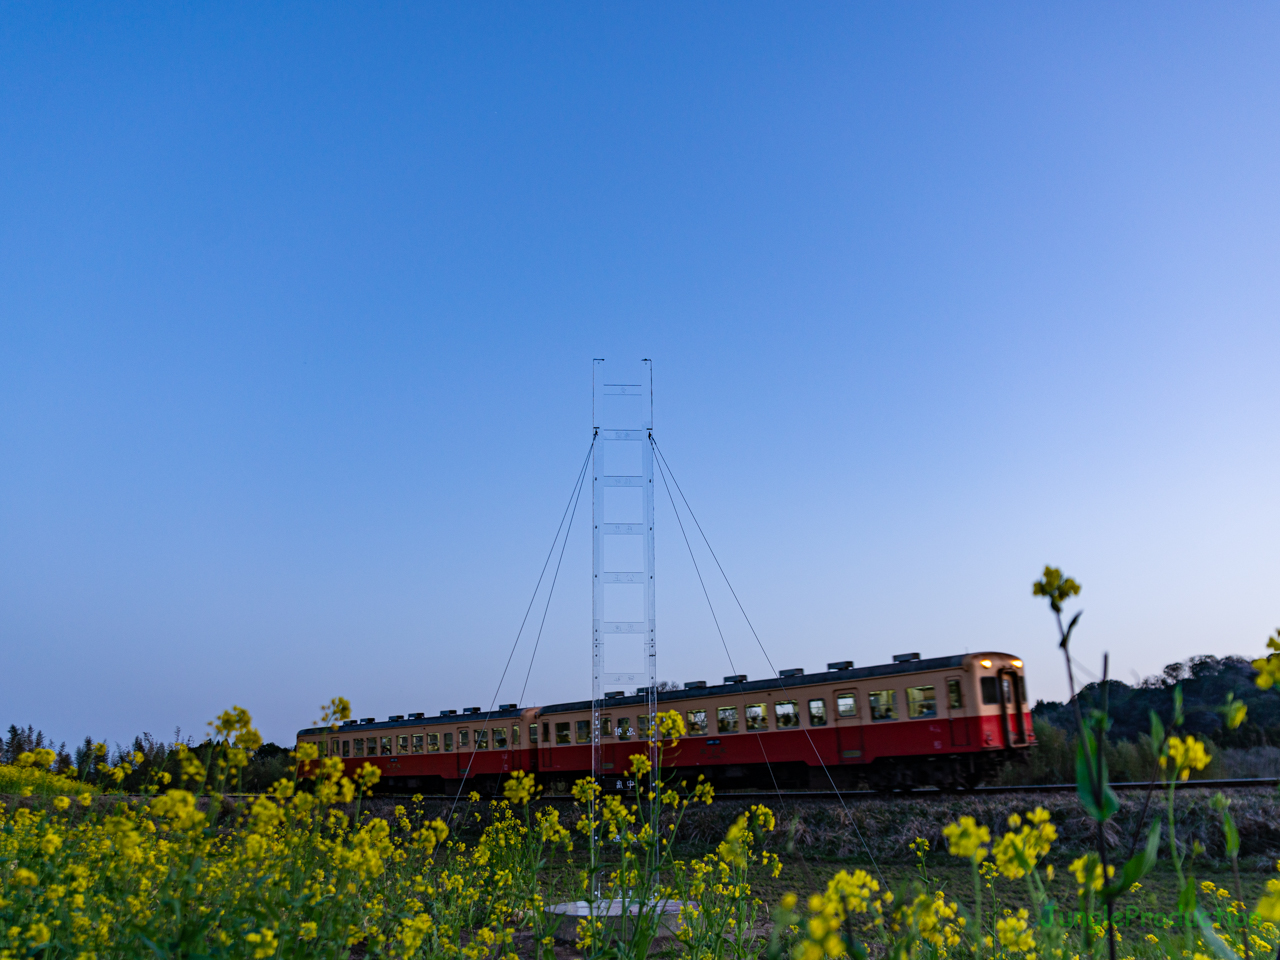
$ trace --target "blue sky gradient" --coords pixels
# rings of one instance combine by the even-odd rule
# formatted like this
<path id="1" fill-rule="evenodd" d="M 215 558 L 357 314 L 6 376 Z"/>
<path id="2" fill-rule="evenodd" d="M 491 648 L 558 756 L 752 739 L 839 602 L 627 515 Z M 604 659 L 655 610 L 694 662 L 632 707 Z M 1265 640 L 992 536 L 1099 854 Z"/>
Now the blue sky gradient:
<path id="1" fill-rule="evenodd" d="M 268 738 L 286 742 L 335 693 L 351 698 L 359 717 L 489 704 L 590 434 L 591 357 L 655 359 L 655 432 L 776 663 L 786 667 L 998 648 L 1026 658 L 1033 698 L 1065 693 L 1050 617 L 1029 587 L 1047 561 L 1083 581 L 1079 658 L 1130 680 L 1194 653 L 1256 653 L 1280 620 L 1280 321 L 1280 13 L 1274 6 L 1110 5 L 391 5 L 194 6 L 6 5 L 0 44 L 0 559 L 1 723 L 32 723 L 65 740 L 192 732 L 232 702 L 250 708 Z M 713 680 L 730 671 L 668 504 L 657 515 L 659 676 Z M 589 695 L 590 542 L 579 514 L 525 699 L 544 703 Z M 738 670 L 761 677 L 767 666 L 722 588 L 714 596 Z M 529 664 L 525 638 L 498 700 L 515 699 Z"/>

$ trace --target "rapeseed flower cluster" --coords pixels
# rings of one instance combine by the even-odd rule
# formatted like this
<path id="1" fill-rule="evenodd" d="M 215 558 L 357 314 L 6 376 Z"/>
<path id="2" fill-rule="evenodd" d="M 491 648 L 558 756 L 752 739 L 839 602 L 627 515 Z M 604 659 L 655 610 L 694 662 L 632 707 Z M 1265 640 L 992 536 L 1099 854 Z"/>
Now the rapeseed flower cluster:
<path id="1" fill-rule="evenodd" d="M 1050 813 L 1038 807 L 1026 815 L 1027 823 L 1016 813 L 1009 817 L 1009 826 L 1015 828 L 1022 827 L 1018 833 L 1008 832 L 994 846 L 992 851 L 997 867 L 1004 876 L 1012 880 L 1020 879 L 1032 870 L 1040 859 L 1047 855 L 1053 842 L 1057 840 L 1057 830 L 1050 821 Z"/>
<path id="2" fill-rule="evenodd" d="M 1270 689 L 1280 681 L 1280 629 L 1277 629 L 1274 635 L 1267 640 L 1266 646 L 1272 652 L 1265 657 L 1252 661 L 1253 668 L 1258 671 L 1258 675 L 1255 679 L 1255 685 L 1261 689 Z"/>
<path id="3" fill-rule="evenodd" d="M 990 843 L 990 831 L 986 826 L 977 824 L 972 816 L 961 816 L 958 822 L 949 825 L 942 830 L 948 842 L 949 851 L 953 856 L 980 861 L 986 857 L 989 851 L 985 845 Z"/>
<path id="4" fill-rule="evenodd" d="M 57 795 L 41 807 L 0 805 L 0 960 L 38 956 L 102 960 L 154 955 L 159 944 L 168 955 L 201 955 L 262 960 L 270 957 L 339 956 L 360 945 L 369 955 L 454 957 L 464 960 L 510 958 L 514 924 L 541 911 L 535 880 L 545 847 L 568 838 L 554 811 L 548 811 L 533 830 L 514 816 L 507 800 L 492 803 L 488 825 L 474 846 L 452 841 L 447 825 L 400 806 L 389 819 L 360 815 L 360 797 L 378 778 L 377 768 L 368 764 L 354 780 L 342 774 L 342 765 L 299 749 L 294 777 L 279 781 L 270 793 L 240 804 L 195 792 L 209 787 L 209 770 L 224 784 L 239 763 L 235 750 L 252 751 L 256 736 L 247 711 L 233 710 L 218 716 L 213 729 L 227 751 L 209 750 L 209 764 L 188 750 L 180 760 L 182 782 L 147 800 L 88 806 Z M 45 758 L 35 755 L 24 769 L 35 769 Z M 311 790 L 298 790 L 299 781 L 310 778 Z"/>
<path id="5" fill-rule="evenodd" d="M 894 899 L 890 891 L 880 895 L 880 884 L 865 871 L 859 869 L 851 873 L 842 869 L 828 883 L 825 893 L 809 896 L 807 903 L 807 916 L 802 916 L 796 911 L 797 897 L 791 893 L 783 899 L 780 911 L 774 916 L 780 926 L 788 926 L 800 935 L 791 951 L 793 960 L 821 960 L 825 957 L 840 957 L 850 953 L 855 944 L 860 946 L 864 940 L 880 939 L 886 930 L 885 915 Z"/>
<path id="6" fill-rule="evenodd" d="M 1186 738 L 1169 737 L 1165 753 L 1160 757 L 1159 764 L 1162 770 L 1172 766 L 1171 775 L 1183 781 L 1187 780 L 1192 770 L 1203 770 L 1211 760 L 1202 743 L 1189 734 Z"/>

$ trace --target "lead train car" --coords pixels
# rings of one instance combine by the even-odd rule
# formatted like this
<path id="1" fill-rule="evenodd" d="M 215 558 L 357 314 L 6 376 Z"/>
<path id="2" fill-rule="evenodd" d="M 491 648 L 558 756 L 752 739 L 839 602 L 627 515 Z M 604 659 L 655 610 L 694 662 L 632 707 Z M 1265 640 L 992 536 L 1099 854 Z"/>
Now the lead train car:
<path id="1" fill-rule="evenodd" d="M 1034 743 L 1021 659 L 994 651 L 857 668 L 838 663 L 818 675 L 785 670 L 786 676 L 760 681 L 729 677 L 719 686 L 686 685 L 685 689 L 658 693 L 659 711 L 678 710 L 688 727 L 686 737 L 665 753 L 664 765 L 695 779 L 701 773 L 720 788 L 852 789 L 863 783 L 882 791 L 930 785 L 948 789 L 970 789 Z M 367 761 L 382 769 L 381 791 L 396 793 L 438 793 L 455 791 L 463 779 L 480 792 L 493 793 L 515 769 L 537 773 L 539 781 L 559 793 L 591 771 L 591 700 L 534 708 L 507 705 L 487 715 L 477 711 L 391 717 L 387 722 L 347 721 L 337 729 L 314 727 L 298 731 L 298 743 L 315 743 L 323 756 L 340 756 L 349 775 Z M 623 787 L 630 754 L 649 752 L 646 698 L 608 695 L 602 707 L 602 781 L 607 790 Z"/>

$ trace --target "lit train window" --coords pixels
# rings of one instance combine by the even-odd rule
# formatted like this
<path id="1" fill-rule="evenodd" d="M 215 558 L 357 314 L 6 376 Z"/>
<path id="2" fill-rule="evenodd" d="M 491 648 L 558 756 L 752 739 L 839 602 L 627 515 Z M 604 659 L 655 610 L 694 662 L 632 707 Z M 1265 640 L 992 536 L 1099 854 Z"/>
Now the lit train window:
<path id="1" fill-rule="evenodd" d="M 330 755 L 335 757 L 339 755 L 339 751 L 340 747 L 338 738 L 331 738 L 331 744 Z"/>
<path id="2" fill-rule="evenodd" d="M 457 740 L 459 749 L 469 746 L 469 734 L 467 729 L 458 729 L 458 736 Z"/>
<path id="3" fill-rule="evenodd" d="M 514 724 L 511 729 L 511 740 L 513 748 L 519 748 L 521 744 L 521 730 L 519 724 Z"/>
<path id="4" fill-rule="evenodd" d="M 632 733 L 629 717 L 622 717 L 617 719 L 616 728 L 616 735 L 619 740 L 630 740 Z"/>
<path id="5" fill-rule="evenodd" d="M 872 691 L 868 694 L 872 721 L 896 720 L 898 718 L 896 704 L 896 691 L 891 689 L 888 690 Z"/>
<path id="6" fill-rule="evenodd" d="M 605 716 L 601 718 L 601 733 L 602 737 L 610 737 L 613 735 L 612 716 Z"/>
<path id="7" fill-rule="evenodd" d="M 507 733 L 507 727 L 498 727 L 492 729 L 493 744 L 495 749 L 503 750 L 508 748 Z"/>
<path id="8" fill-rule="evenodd" d="M 477 750 L 488 749 L 488 729 L 481 728 L 474 731 L 474 748 Z"/>
<path id="9" fill-rule="evenodd" d="M 826 726 L 826 712 L 824 699 L 810 699 L 808 702 L 808 709 L 810 726 Z"/>
<path id="10" fill-rule="evenodd" d="M 778 729 L 798 727 L 800 723 L 796 700 L 792 700 L 774 702 L 774 709 L 776 725 Z"/>
<path id="11" fill-rule="evenodd" d="M 440 752 L 440 738 L 438 733 L 431 733 L 426 735 L 427 752 L 432 753 Z"/>
<path id="12" fill-rule="evenodd" d="M 391 736 L 381 737 L 381 755 L 388 756 L 392 754 L 392 740 Z"/>
<path id="13" fill-rule="evenodd" d="M 908 718 L 928 718 L 937 716 L 937 705 L 934 685 L 919 686 L 907 688 Z"/>
<path id="14" fill-rule="evenodd" d="M 646 714 L 637 717 L 638 735 L 640 739 L 648 739 L 650 730 L 650 716 Z"/>
<path id="15" fill-rule="evenodd" d="M 419 754 L 423 753 L 424 739 L 424 734 L 414 734 L 412 737 L 412 743 L 411 752 L 414 754 Z"/>
<path id="16" fill-rule="evenodd" d="M 396 752 L 402 754 L 409 753 L 409 735 L 399 735 L 397 738 Z"/>
<path id="17" fill-rule="evenodd" d="M 841 717 L 857 717 L 857 705 L 856 692 L 852 691 L 836 693 L 837 714 Z"/>
<path id="18" fill-rule="evenodd" d="M 717 728 L 719 734 L 732 734 L 738 732 L 738 712 L 736 706 L 722 706 L 717 709 L 717 715 L 718 723 Z"/>
<path id="19" fill-rule="evenodd" d="M 537 744 L 539 742 L 538 731 L 538 725 L 534 723 L 529 725 L 529 737 L 531 745 Z"/>
<path id="20" fill-rule="evenodd" d="M 453 751 L 453 736 L 452 732 L 447 732 L 443 734 L 443 745 L 445 751 Z"/>
<path id="21" fill-rule="evenodd" d="M 990 705 L 999 703 L 999 692 L 996 678 L 989 676 L 981 678 L 981 692 L 983 704 Z"/>
<path id="22" fill-rule="evenodd" d="M 319 756 L 327 756 L 327 746 L 324 740 L 320 740 L 316 742 L 318 750 Z"/>
<path id="23" fill-rule="evenodd" d="M 768 725 L 766 704 L 762 703 L 756 704 L 747 704 L 745 708 L 745 717 L 746 729 L 750 731 L 759 730 L 768 730 Z"/>
<path id="24" fill-rule="evenodd" d="M 364 757 L 364 748 L 365 742 L 363 738 L 357 738 L 354 742 L 354 757 Z"/>
<path id="25" fill-rule="evenodd" d="M 582 744 L 591 742 L 590 720 L 580 720 L 576 722 L 576 742 Z"/>
<path id="26" fill-rule="evenodd" d="M 956 678 L 952 678 L 947 680 L 949 709 L 963 709 L 964 705 L 962 689 L 960 680 Z"/>
<path id="27" fill-rule="evenodd" d="M 350 756 L 350 740 L 342 740 L 342 756 L 345 758 Z"/>
<path id="28" fill-rule="evenodd" d="M 707 726 L 706 711 L 702 709 L 687 711 L 687 731 L 689 736 L 701 736 L 706 734 L 707 730 Z"/>
<path id="29" fill-rule="evenodd" d="M 570 724 L 567 722 L 557 722 L 556 729 L 555 741 L 557 745 L 565 745 L 570 744 L 571 740 L 570 733 Z"/>

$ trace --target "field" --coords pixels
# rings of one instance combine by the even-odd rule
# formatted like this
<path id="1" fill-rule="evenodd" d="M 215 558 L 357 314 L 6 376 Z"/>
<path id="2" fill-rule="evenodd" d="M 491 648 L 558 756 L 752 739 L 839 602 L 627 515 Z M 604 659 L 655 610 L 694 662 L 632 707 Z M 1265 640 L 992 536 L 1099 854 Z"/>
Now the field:
<path id="1" fill-rule="evenodd" d="M 253 957 L 419 957 L 553 960 L 647 956 L 813 960 L 838 956 L 1004 957 L 1106 955 L 1100 900 L 1105 882 L 1091 878 L 1095 826 L 1074 794 L 885 797 L 849 803 L 782 800 L 769 806 L 719 799 L 703 784 L 663 784 L 630 798 L 603 795 L 586 780 L 575 786 L 575 802 L 541 801 L 531 777 L 513 776 L 502 799 L 385 798 L 365 795 L 377 774 L 371 766 L 355 782 L 343 776 L 340 763 L 302 755 L 294 775 L 267 794 L 241 801 L 221 795 L 240 761 L 229 721 L 226 741 L 200 758 L 184 752 L 180 777 L 204 784 L 204 796 L 158 782 L 149 801 L 16 773 L 45 789 L 5 799 L 0 830 L 0 958 Z M 1279 889 L 1280 805 L 1274 790 L 1234 789 L 1216 802 L 1209 791 L 1183 789 L 1172 797 L 1180 863 L 1174 864 L 1165 843 L 1154 867 L 1115 899 L 1119 957 L 1245 954 L 1245 916 Z M 1105 826 L 1111 857 L 1121 863 L 1167 815 L 1168 791 L 1160 789 L 1143 812 L 1144 795 L 1128 793 Z M 638 914 L 624 924 L 602 917 L 563 925 L 547 904 L 590 899 L 624 902 Z M 1252 914 L 1249 952 L 1273 955 L 1280 938 L 1267 911 Z M 1239 886 L 1226 848 L 1222 804 L 1228 800 L 1239 836 Z M 1224 938 L 1188 924 L 1197 905 Z M 685 906 L 665 925 L 658 906 L 673 899 Z M 678 717 L 671 716 L 669 735 L 679 736 Z M 1080 917 L 1092 901 L 1092 923 Z"/>

